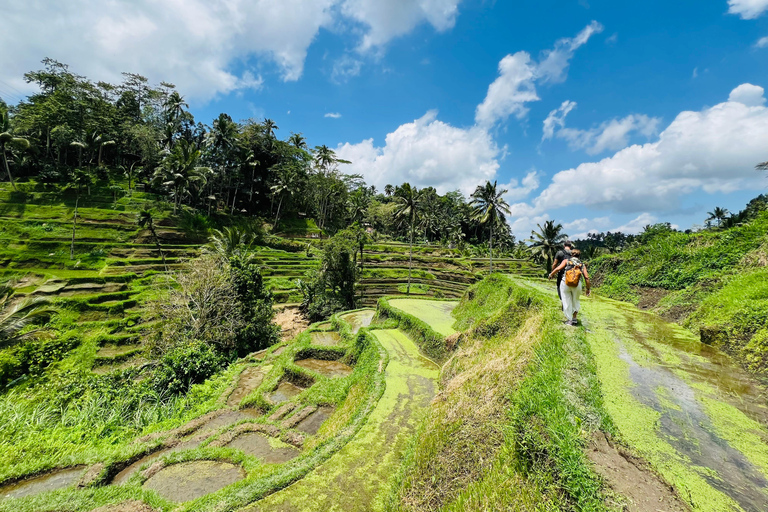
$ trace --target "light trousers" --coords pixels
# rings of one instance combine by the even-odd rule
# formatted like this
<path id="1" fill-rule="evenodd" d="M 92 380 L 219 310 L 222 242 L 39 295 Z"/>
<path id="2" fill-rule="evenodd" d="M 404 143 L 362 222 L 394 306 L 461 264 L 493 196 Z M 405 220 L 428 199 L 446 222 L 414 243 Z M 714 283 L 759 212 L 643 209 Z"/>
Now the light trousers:
<path id="1" fill-rule="evenodd" d="M 580 303 L 579 298 L 581 294 L 582 287 L 581 282 L 575 287 L 567 286 L 564 278 L 560 284 L 560 292 L 564 314 L 568 320 L 572 320 L 574 313 L 578 313 L 580 309 Z"/>

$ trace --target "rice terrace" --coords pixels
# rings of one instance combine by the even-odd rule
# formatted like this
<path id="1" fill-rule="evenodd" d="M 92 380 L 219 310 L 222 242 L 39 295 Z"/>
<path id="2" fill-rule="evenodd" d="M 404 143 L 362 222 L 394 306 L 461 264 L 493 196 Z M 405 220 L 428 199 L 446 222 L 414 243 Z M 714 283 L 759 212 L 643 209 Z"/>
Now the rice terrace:
<path id="1" fill-rule="evenodd" d="M 768 112 L 765 99 L 768 0 L 648 2 L 633 9 L 602 0 L 524 4 L 459 0 L 384 2 L 337 0 L 135 2 L 133 6 L 76 1 L 7 6 L 0 82 L 0 512 L 356 512 L 433 511 L 758 512 L 768 510 Z"/>

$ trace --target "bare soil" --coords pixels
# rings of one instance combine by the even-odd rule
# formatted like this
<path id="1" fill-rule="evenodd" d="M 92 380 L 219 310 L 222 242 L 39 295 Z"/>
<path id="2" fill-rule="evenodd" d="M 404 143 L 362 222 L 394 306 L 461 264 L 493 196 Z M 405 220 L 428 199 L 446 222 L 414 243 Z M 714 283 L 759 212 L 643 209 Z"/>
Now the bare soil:
<path id="1" fill-rule="evenodd" d="M 160 509 L 155 509 L 149 505 L 141 501 L 135 500 L 132 500 L 117 504 L 108 505 L 95 509 L 90 512 L 155 512 Z"/>
<path id="2" fill-rule="evenodd" d="M 280 326 L 282 330 L 281 337 L 282 340 L 286 340 L 291 339 L 304 330 L 309 326 L 309 321 L 299 309 L 298 307 L 293 306 L 283 308 L 277 311 L 274 320 L 275 323 Z"/>
<path id="3" fill-rule="evenodd" d="M 594 434 L 586 455 L 594 464 L 595 471 L 604 478 L 608 485 L 612 490 L 626 499 L 624 510 L 630 512 L 687 512 L 691 510 L 682 502 L 669 485 L 665 484 L 658 476 L 645 467 L 642 461 L 622 451 L 608 441 L 603 432 L 598 431 Z"/>
<path id="4" fill-rule="evenodd" d="M 663 297 L 670 293 L 666 290 L 659 288 L 637 287 L 636 291 L 641 295 L 637 306 L 641 309 L 651 309 L 655 307 Z"/>

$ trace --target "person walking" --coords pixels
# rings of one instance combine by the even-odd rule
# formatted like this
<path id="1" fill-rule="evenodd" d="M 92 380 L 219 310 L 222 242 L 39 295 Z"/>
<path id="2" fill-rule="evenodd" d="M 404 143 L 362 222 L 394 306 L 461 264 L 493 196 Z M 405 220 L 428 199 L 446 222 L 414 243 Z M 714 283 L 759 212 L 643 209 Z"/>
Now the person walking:
<path id="1" fill-rule="evenodd" d="M 573 248 L 567 259 L 561 262 L 549 275 L 550 279 L 555 276 L 558 272 L 563 271 L 564 276 L 559 286 L 559 290 L 562 303 L 563 311 L 566 317 L 566 323 L 573 326 L 578 325 L 578 314 L 580 310 L 580 298 L 582 287 L 581 281 L 584 280 L 586 288 L 585 293 L 586 297 L 590 295 L 591 287 L 587 269 L 585 264 L 579 260 L 580 250 Z"/>
<path id="2" fill-rule="evenodd" d="M 560 264 L 570 256 L 573 245 L 571 241 L 567 241 L 563 244 L 563 248 L 556 253 L 552 268 L 554 269 L 560 266 Z M 556 286 L 559 297 L 562 303 L 562 298 L 560 288 L 561 282 L 563 278 L 565 271 L 561 270 L 557 275 Z"/>

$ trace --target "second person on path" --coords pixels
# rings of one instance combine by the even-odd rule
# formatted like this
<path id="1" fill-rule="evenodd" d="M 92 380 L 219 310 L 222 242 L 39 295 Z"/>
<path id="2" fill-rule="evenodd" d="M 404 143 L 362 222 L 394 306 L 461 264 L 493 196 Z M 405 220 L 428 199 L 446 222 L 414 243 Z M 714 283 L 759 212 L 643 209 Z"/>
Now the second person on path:
<path id="1" fill-rule="evenodd" d="M 562 303 L 563 311 L 566 317 L 566 323 L 574 326 L 578 324 L 578 320 L 577 316 L 580 309 L 581 282 L 583 277 L 586 287 L 585 295 L 589 296 L 591 287 L 587 270 L 586 265 L 580 261 L 580 251 L 577 249 L 573 249 L 568 257 L 559 264 L 549 275 L 550 279 L 556 275 L 559 271 L 564 270 L 564 276 L 559 285 L 559 292 Z"/>

